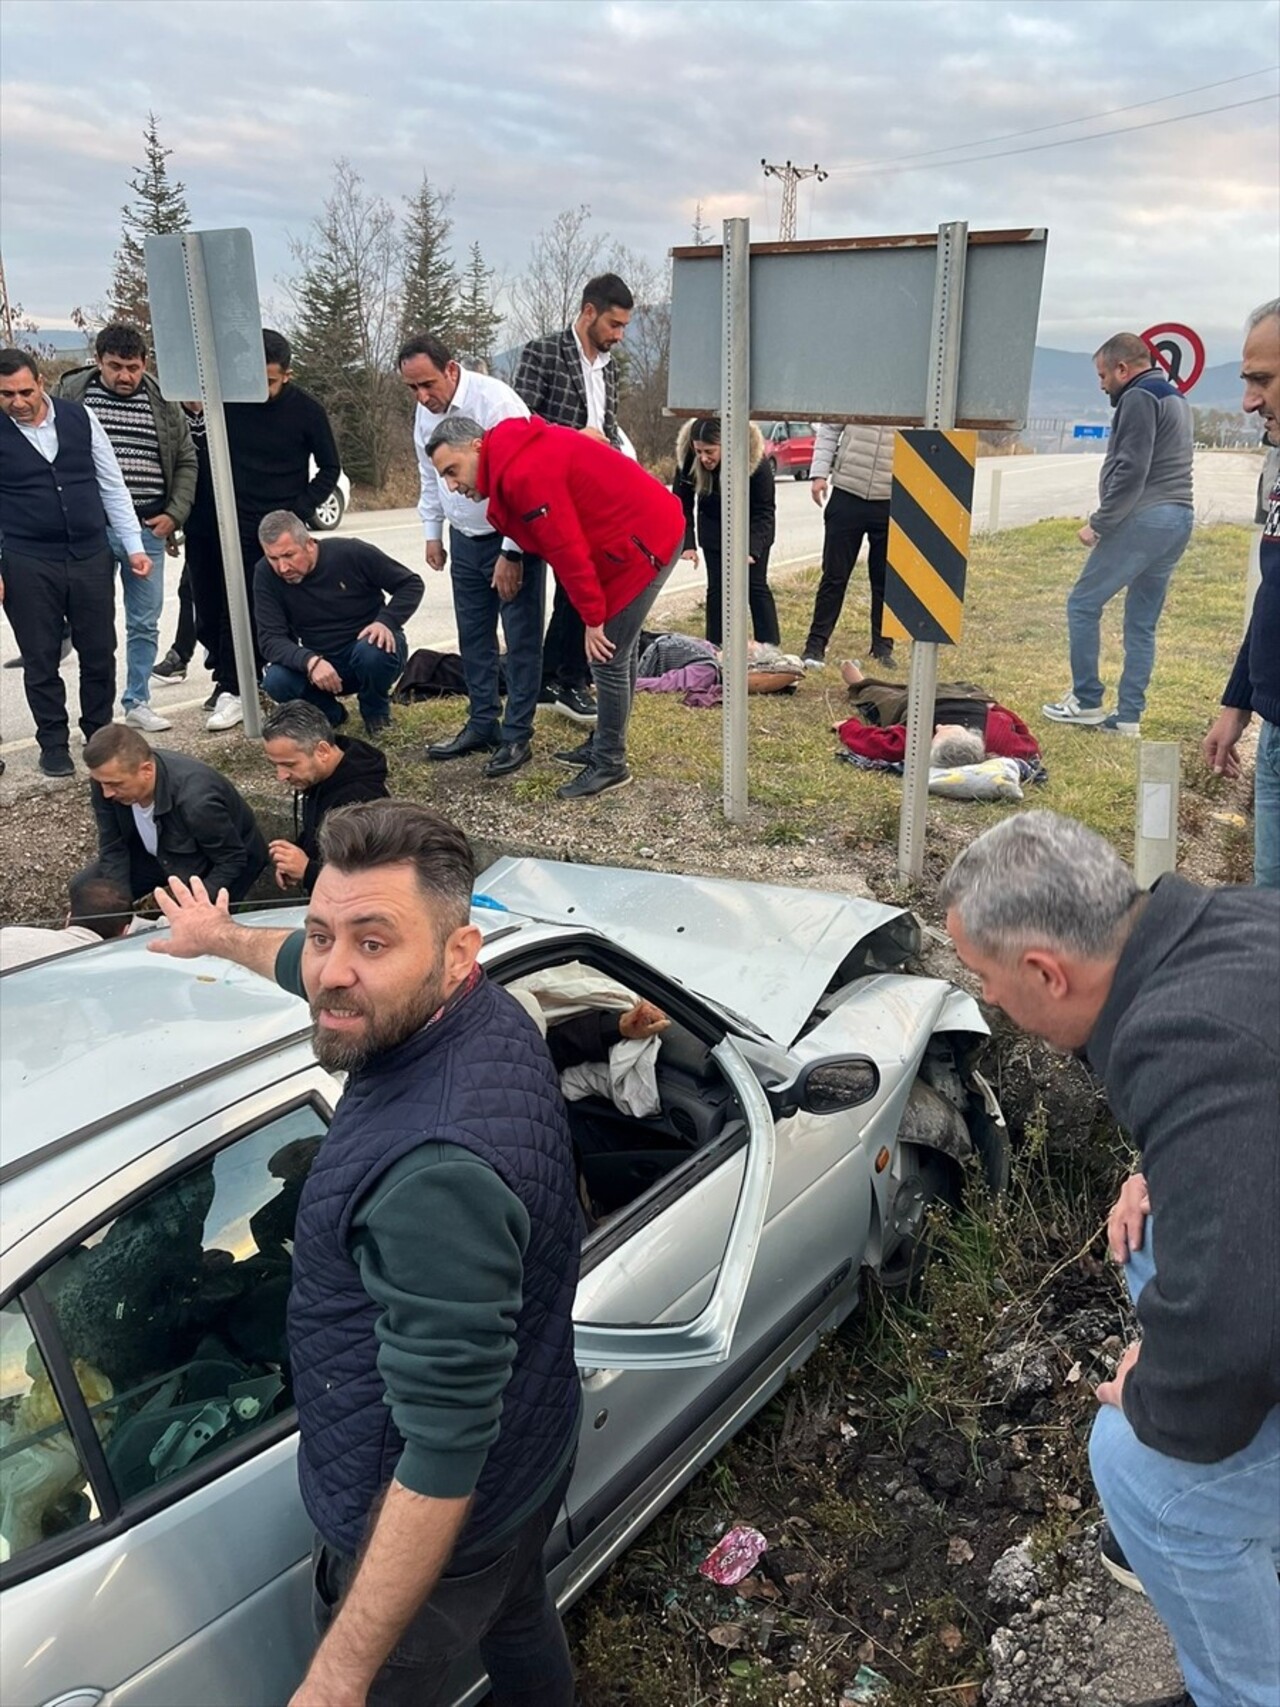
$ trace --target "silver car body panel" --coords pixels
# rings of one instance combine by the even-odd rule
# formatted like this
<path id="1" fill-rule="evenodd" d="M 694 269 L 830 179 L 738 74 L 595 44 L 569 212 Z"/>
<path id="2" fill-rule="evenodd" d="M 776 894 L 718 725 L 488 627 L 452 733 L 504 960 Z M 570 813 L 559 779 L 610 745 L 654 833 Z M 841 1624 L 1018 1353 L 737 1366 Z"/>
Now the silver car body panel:
<path id="1" fill-rule="evenodd" d="M 532 859 L 501 859 L 482 874 L 476 888 L 517 913 L 578 928 L 589 928 L 732 1013 L 743 1016 L 773 1040 L 788 1045 L 797 1037 L 843 960 L 867 935 L 904 915 L 902 909 L 831 893 L 744 882 Z"/>
<path id="2" fill-rule="evenodd" d="M 940 981 L 884 974 L 828 997 L 818 1024 L 789 1050 L 760 1044 L 792 1065 L 851 1050 L 873 1057 L 882 1077 L 874 1099 L 844 1115 L 773 1120 L 758 1080 L 731 1036 L 712 1052 L 747 1118 L 748 1135 L 624 1239 L 588 1264 L 574 1301 L 585 1415 L 567 1511 L 575 1547 L 552 1576 L 557 1592 L 572 1599 L 675 1494 L 856 1302 L 859 1267 L 873 1242 L 881 1183 L 869 1160 L 893 1136 L 921 1057 L 936 1030 L 985 1031 L 972 1001 Z M 341 1087 L 312 1061 L 306 1007 L 265 983 L 215 960 L 179 962 L 152 955 L 136 940 L 83 951 L 0 978 L 5 1186 L 0 1289 L 6 1294 L 159 1175 L 306 1096 L 332 1108 Z M 283 1707 L 310 1651 L 309 1525 L 297 1494 L 292 1433 L 128 1528 L 3 1592 L 5 1707 L 38 1707 L 75 1687 L 104 1691 L 103 1707 Z M 816 999 L 859 938 L 900 913 L 865 902 L 690 879 L 699 896 L 683 932 L 640 919 L 615 931 L 607 918 L 547 920 L 531 891 L 523 897 L 534 918 L 482 907 L 474 912 L 491 966 L 513 947 L 547 952 L 594 927 L 647 964 L 658 989 L 668 976 L 781 1032 L 810 1019 L 813 1002 L 783 988 L 795 976 Z M 760 932 L 783 930 L 789 898 L 796 904 L 788 932 L 818 920 L 819 951 L 754 954 Z M 566 893 L 575 873 L 599 901 L 592 869 L 502 861 L 527 890 L 549 872 Z M 717 976 L 706 979 L 704 936 L 721 933 Z M 461 1677 L 452 1706 L 480 1699 L 479 1684 Z M 299 923 L 301 914 L 261 916 L 262 924 Z M 670 906 L 657 888 L 637 908 Z M 735 909 L 731 890 L 754 891 Z"/>

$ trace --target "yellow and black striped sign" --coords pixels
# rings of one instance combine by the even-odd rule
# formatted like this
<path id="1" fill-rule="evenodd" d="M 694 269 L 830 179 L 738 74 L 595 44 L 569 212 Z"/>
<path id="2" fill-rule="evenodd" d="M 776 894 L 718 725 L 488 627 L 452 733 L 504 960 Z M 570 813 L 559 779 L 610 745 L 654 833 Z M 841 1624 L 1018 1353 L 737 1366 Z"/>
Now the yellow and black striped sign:
<path id="1" fill-rule="evenodd" d="M 899 432 L 895 439 L 883 632 L 888 637 L 952 645 L 960 640 L 970 534 L 977 436 L 974 431 L 918 429 Z"/>

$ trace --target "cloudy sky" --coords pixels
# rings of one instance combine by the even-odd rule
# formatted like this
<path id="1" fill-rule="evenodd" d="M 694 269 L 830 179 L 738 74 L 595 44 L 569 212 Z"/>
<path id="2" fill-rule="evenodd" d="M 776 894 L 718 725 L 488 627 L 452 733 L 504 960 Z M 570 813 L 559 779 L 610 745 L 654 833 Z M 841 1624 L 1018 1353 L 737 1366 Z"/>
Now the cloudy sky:
<path id="1" fill-rule="evenodd" d="M 414 189 L 423 172 L 455 191 L 456 235 L 511 278 L 524 266 L 532 236 L 563 208 L 587 201 L 601 230 L 655 259 L 689 237 L 696 203 L 709 223 L 745 213 L 757 238 L 777 236 L 778 186 L 765 184 L 759 159 L 819 161 L 832 176 L 799 192 L 800 237 L 932 230 L 942 219 L 967 218 L 972 228 L 1040 224 L 1051 231 L 1040 341 L 1088 351 L 1110 330 L 1178 319 L 1203 331 L 1211 362 L 1236 359 L 1241 318 L 1280 284 L 1279 0 L 796 0 L 213 0 L 6 0 L 0 11 L 0 238 L 10 291 L 42 325 L 64 325 L 74 304 L 102 301 L 147 109 L 155 110 L 198 226 L 250 226 L 263 296 L 279 298 L 291 237 L 301 237 L 323 198 L 336 154 L 349 156 L 370 187 L 393 202 Z M 1061 148 L 1041 144 L 1115 129 L 1124 133 Z M 1155 125 L 1212 107 L 1230 110 Z"/>

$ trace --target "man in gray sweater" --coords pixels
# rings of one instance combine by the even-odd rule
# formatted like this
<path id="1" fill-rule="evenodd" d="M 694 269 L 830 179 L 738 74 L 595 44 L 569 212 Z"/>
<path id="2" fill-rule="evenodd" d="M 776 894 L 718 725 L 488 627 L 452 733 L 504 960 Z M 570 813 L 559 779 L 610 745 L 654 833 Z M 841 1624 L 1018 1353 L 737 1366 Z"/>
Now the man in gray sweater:
<path id="1" fill-rule="evenodd" d="M 1120 333 L 1106 341 L 1093 357 L 1100 384 L 1115 409 L 1109 445 L 1101 470 L 1099 506 L 1079 532 L 1080 541 L 1093 549 L 1066 603 L 1072 687 L 1059 701 L 1043 705 L 1048 719 L 1137 738 L 1155 658 L 1155 634 L 1171 576 L 1188 543 L 1194 518 L 1192 491 L 1193 432 L 1191 410 L 1186 400 L 1154 365 L 1148 345 L 1136 334 Z M 1114 713 L 1103 707 L 1104 685 L 1099 675 L 1100 621 L 1102 610 L 1121 590 L 1125 593 L 1123 666 Z"/>
<path id="2" fill-rule="evenodd" d="M 1025 1029 L 1084 1056 L 1105 1085 L 1112 1110 L 1140 1153 L 1142 1169 L 1126 1182 L 1109 1219 L 1108 1243 L 1135 1300 L 1142 1333 L 1103 1385 L 1089 1450 L 1095 1483 L 1112 1531 L 1103 1555 L 1115 1574 L 1132 1571 L 1170 1630 L 1196 1707 L 1275 1707 L 1280 1653 L 1280 1245 L 1280 892 L 1253 888 L 1205 889 L 1170 875 L 1144 893 L 1107 842 L 1075 821 L 1037 810 L 1012 816 L 976 840 L 954 863 L 942 887 L 949 930 L 961 960 L 982 979 L 984 996 Z"/>

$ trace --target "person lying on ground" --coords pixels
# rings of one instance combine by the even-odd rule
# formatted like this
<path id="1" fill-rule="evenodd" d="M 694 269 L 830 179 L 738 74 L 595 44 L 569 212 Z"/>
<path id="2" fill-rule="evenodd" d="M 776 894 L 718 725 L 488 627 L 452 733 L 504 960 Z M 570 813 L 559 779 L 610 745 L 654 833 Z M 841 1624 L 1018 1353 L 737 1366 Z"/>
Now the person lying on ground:
<path id="1" fill-rule="evenodd" d="M 930 763 L 937 768 L 980 763 L 987 757 L 1011 758 L 1038 767 L 1041 755 L 1037 741 L 1020 718 L 970 683 L 951 683 L 938 685 L 935 703 L 935 731 Z M 844 746 L 858 757 L 885 763 L 902 763 L 906 755 L 907 687 L 865 676 L 856 663 L 850 660 L 841 665 L 841 672 L 859 715 L 831 724 Z"/>

